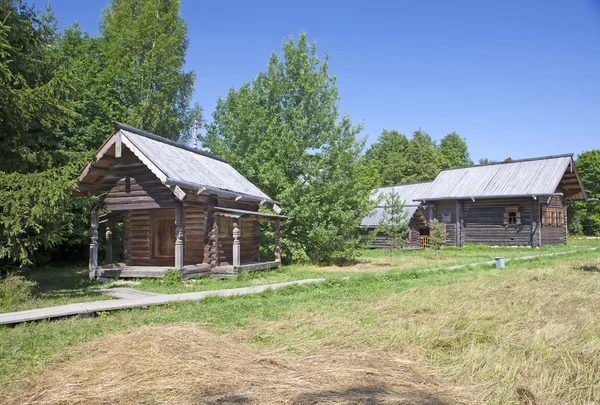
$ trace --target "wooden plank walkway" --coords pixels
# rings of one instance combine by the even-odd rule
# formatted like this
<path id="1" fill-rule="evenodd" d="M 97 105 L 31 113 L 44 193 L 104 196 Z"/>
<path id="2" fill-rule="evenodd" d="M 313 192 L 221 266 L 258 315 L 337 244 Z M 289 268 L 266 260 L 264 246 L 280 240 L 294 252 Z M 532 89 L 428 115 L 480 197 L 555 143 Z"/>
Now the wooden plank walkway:
<path id="1" fill-rule="evenodd" d="M 145 307 L 153 305 L 162 305 L 169 302 L 200 301 L 207 297 L 215 296 L 224 297 L 259 293 L 295 285 L 314 284 L 326 281 L 322 278 L 316 278 L 265 285 L 221 290 L 215 290 L 175 294 L 159 294 L 151 295 L 145 294 L 141 298 L 118 299 L 114 300 L 79 303 L 8 313 L 0 314 L 0 325 L 8 325 L 34 321 L 72 316 L 81 316 L 92 315 L 99 312 Z"/>

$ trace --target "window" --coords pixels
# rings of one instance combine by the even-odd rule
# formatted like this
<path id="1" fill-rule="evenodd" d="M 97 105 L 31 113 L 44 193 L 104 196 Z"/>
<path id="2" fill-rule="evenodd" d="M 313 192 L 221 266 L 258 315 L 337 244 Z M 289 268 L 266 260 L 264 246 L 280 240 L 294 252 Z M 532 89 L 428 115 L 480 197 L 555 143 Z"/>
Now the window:
<path id="1" fill-rule="evenodd" d="M 520 226 L 521 224 L 521 212 L 519 211 L 519 207 L 505 207 L 504 217 L 504 221 L 503 222 L 504 226 Z"/>
<path id="2" fill-rule="evenodd" d="M 446 223 L 450 223 L 451 221 L 451 214 L 449 213 L 443 213 L 442 216 L 442 222 Z"/>
<path id="3" fill-rule="evenodd" d="M 555 226 L 564 226 L 565 222 L 564 212 L 563 208 L 542 207 L 541 219 L 542 225 Z"/>

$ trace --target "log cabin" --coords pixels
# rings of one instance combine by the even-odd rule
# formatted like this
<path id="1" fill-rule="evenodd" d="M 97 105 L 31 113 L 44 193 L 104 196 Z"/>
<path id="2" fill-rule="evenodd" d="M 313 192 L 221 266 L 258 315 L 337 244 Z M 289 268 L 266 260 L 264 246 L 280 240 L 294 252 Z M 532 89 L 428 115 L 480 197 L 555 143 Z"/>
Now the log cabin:
<path id="1" fill-rule="evenodd" d="M 413 213 L 430 225 L 435 218 L 447 228 L 447 245 L 462 247 L 467 243 L 495 245 L 506 245 L 539 247 L 545 245 L 565 244 L 568 240 L 566 205 L 568 201 L 586 201 L 587 196 L 571 154 L 517 160 L 508 159 L 503 162 L 443 170 L 428 186 L 416 187 L 414 192 L 406 196 L 407 207 L 417 207 Z M 421 234 L 420 246 L 427 246 L 429 236 Z M 411 234 L 416 234 L 413 221 Z"/>
<path id="2" fill-rule="evenodd" d="M 74 189 L 73 195 L 99 197 L 98 202 L 91 210 L 91 238 L 89 262 L 89 279 L 104 277 L 134 278 L 141 277 L 163 277 L 167 269 L 178 269 L 184 278 L 209 276 L 221 278 L 233 276 L 242 270 L 256 270 L 280 266 L 280 221 L 288 217 L 260 212 L 258 206 L 265 204 L 279 210 L 274 201 L 238 172 L 225 160 L 205 152 L 114 121 L 115 131 L 98 150 L 94 159 L 81 172 Z M 272 221 L 274 225 L 274 261 L 260 261 L 260 221 Z M 123 222 L 123 262 L 113 263 L 111 225 L 116 222 Z M 99 265 L 98 246 L 100 224 L 106 224 L 105 259 L 103 265 Z"/>

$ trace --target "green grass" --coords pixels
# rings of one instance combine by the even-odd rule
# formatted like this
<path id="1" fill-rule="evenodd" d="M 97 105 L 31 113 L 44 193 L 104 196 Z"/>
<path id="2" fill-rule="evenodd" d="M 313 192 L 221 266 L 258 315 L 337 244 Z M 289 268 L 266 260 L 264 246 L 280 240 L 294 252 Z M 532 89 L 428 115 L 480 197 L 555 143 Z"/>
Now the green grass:
<path id="1" fill-rule="evenodd" d="M 600 401 L 600 393 L 596 389 L 600 380 L 600 325 L 597 314 L 600 309 L 600 276 L 599 251 L 582 250 L 578 253 L 509 263 L 504 270 L 483 266 L 448 272 L 417 273 L 405 270 L 382 273 L 353 273 L 349 279 L 334 278 L 320 285 L 293 287 L 257 295 L 232 298 L 211 298 L 199 303 L 179 303 L 139 310 L 121 311 L 89 319 L 75 318 L 0 328 L 0 388 L 4 388 L 39 365 L 68 360 L 70 347 L 103 335 L 147 325 L 198 321 L 217 333 L 233 333 L 254 344 L 264 345 L 301 356 L 313 354 L 326 347 L 358 350 L 369 348 L 396 353 L 417 349 L 438 369 L 445 380 L 459 384 L 481 384 L 482 402 L 517 404 L 516 385 L 526 386 L 546 403 L 582 403 L 586 401 Z M 242 285 L 256 279 L 247 280 L 207 281 L 205 287 Z M 319 268 L 296 266 L 289 271 L 302 277 L 319 273 Z M 284 280 L 285 269 L 261 276 L 265 280 Z M 477 258 L 494 253 L 476 252 L 480 247 L 464 250 Z"/>
<path id="2" fill-rule="evenodd" d="M 34 269 L 23 269 L 16 273 L 38 284 L 34 291 L 33 298 L 27 301 L 13 304 L 0 306 L 0 313 L 18 311 L 51 306 L 61 305 L 73 303 L 112 299 L 111 297 L 97 291 L 99 287 L 97 283 L 93 283 L 89 281 L 87 268 L 82 265 L 71 264 L 59 265 L 55 265 L 33 270 Z"/>

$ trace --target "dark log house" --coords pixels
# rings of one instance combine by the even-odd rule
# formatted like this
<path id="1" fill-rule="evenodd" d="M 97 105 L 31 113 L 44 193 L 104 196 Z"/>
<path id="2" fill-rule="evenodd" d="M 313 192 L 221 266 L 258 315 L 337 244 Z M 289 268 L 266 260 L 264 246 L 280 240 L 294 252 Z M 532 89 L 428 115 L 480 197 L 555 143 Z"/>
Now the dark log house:
<path id="1" fill-rule="evenodd" d="M 93 207 L 91 214 L 91 238 L 89 268 L 90 278 L 105 277 L 162 277 L 168 268 L 178 269 L 184 277 L 214 276 L 227 277 L 245 269 L 254 270 L 280 266 L 279 228 L 283 216 L 259 212 L 259 205 L 266 204 L 278 209 L 276 203 L 238 172 L 226 161 L 210 154 L 119 123 L 114 123 L 116 128 L 112 135 L 98 150 L 95 159 L 82 170 L 74 191 L 75 195 L 100 196 L 99 203 Z M 273 221 L 275 232 L 275 261 L 261 261 L 259 256 L 260 238 L 259 221 Z M 124 263 L 113 263 L 110 225 L 116 221 L 124 223 Z M 98 239 L 100 222 L 106 224 L 105 263 L 101 267 L 98 263 Z"/>
<path id="2" fill-rule="evenodd" d="M 571 154 L 519 160 L 508 159 L 504 162 L 443 170 L 433 182 L 381 188 L 378 193 L 396 191 L 404 198 L 411 220 L 411 233 L 407 243 L 408 247 L 425 246 L 428 242 L 428 229 L 434 218 L 443 224 L 447 231 L 447 245 L 462 247 L 466 243 L 497 245 L 527 245 L 535 247 L 568 243 L 566 201 L 586 201 L 587 197 Z M 376 227 L 384 207 L 378 207 L 374 215 L 362 221 L 364 227 Z M 419 245 L 413 238 L 419 234 Z M 372 247 L 382 244 L 381 240 Z"/>

